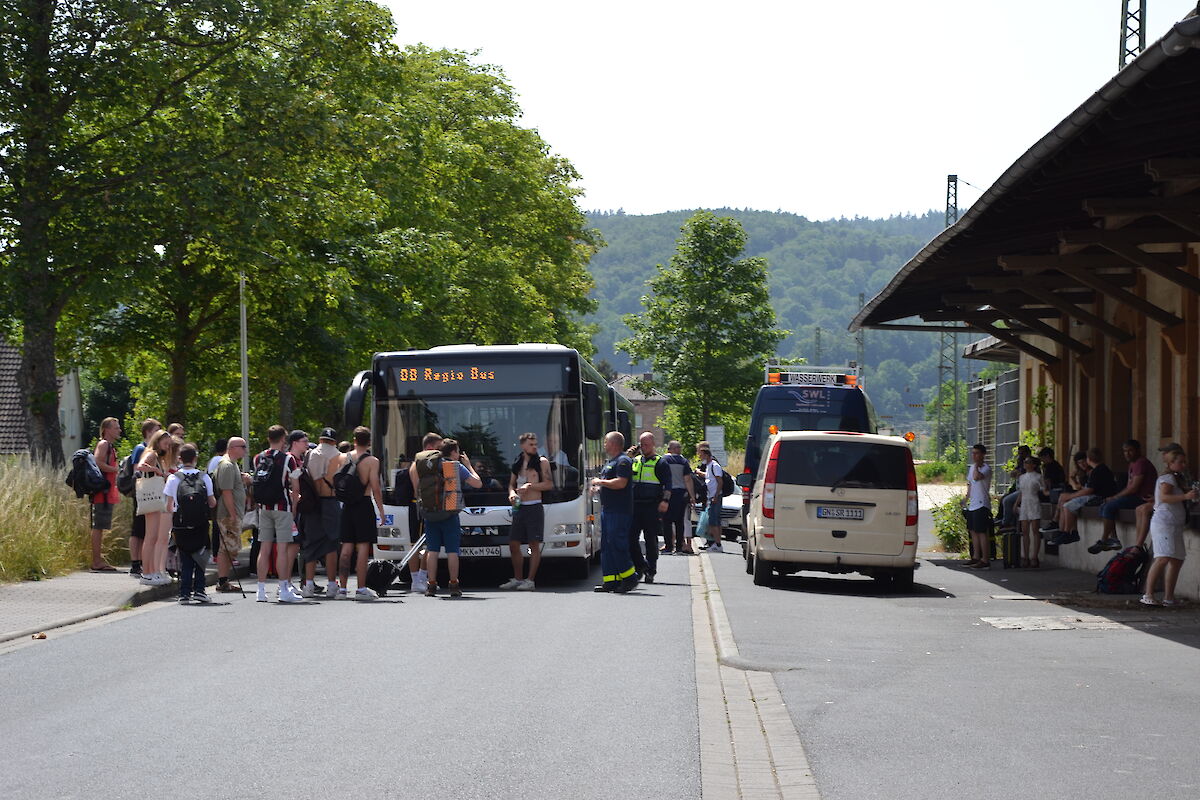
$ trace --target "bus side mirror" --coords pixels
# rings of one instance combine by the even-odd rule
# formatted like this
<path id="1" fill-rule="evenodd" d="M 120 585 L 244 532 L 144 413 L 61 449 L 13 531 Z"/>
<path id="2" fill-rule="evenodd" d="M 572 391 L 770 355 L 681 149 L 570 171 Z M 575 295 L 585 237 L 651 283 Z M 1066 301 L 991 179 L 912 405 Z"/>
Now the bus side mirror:
<path id="1" fill-rule="evenodd" d="M 753 483 L 753 476 L 749 473 L 739 473 L 735 478 L 735 483 L 738 487 L 746 489 L 747 488 L 751 488 Z"/>
<path id="2" fill-rule="evenodd" d="M 627 445 L 632 445 L 632 429 L 629 417 L 628 412 L 622 409 L 617 411 L 618 424 L 617 428 L 624 438 Z"/>
<path id="3" fill-rule="evenodd" d="M 343 420 L 346 428 L 352 429 L 363 424 L 367 391 L 373 383 L 373 376 L 371 371 L 367 370 L 358 372 L 345 394 L 343 405 Z"/>
<path id="4" fill-rule="evenodd" d="M 590 440 L 600 439 L 603 434 L 603 411 L 599 387 L 594 382 L 582 381 L 583 393 L 583 405 L 585 437 Z"/>

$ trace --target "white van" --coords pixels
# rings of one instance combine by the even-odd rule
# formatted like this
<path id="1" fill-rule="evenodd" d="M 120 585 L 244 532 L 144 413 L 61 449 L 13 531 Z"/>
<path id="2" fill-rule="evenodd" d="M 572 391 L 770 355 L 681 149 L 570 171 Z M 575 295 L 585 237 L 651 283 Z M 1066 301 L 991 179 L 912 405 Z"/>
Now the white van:
<path id="1" fill-rule="evenodd" d="M 848 432 L 783 431 L 771 435 L 765 447 L 746 518 L 746 568 L 757 585 L 769 585 L 775 573 L 790 574 L 803 570 L 843 573 L 859 572 L 897 589 L 911 589 L 916 564 L 917 514 L 916 476 L 911 451 L 901 438 Z M 750 486 L 751 475 L 738 475 L 738 485 Z"/>

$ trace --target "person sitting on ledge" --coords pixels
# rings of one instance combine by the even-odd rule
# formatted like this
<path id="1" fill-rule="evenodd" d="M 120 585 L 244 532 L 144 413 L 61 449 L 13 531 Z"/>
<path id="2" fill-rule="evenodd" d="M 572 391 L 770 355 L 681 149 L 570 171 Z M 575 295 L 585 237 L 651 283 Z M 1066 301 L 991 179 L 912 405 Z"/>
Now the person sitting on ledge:
<path id="1" fill-rule="evenodd" d="M 1115 479 L 1110 468 L 1103 463 L 1103 452 L 1095 446 L 1087 451 L 1087 477 L 1083 487 L 1076 491 L 1063 493 L 1059 499 L 1058 521 L 1043 527 L 1040 532 L 1047 536 L 1046 545 L 1063 545 L 1079 541 L 1079 536 L 1076 526 L 1078 515 L 1085 506 L 1099 505 L 1108 497 L 1116 493 Z"/>
<path id="2" fill-rule="evenodd" d="M 1116 521 L 1121 510 L 1134 509 L 1145 503 L 1153 501 L 1158 472 L 1151 462 L 1143 456 L 1140 441 L 1130 438 L 1122 445 L 1122 454 L 1129 464 L 1127 481 L 1124 488 L 1108 499 L 1100 508 L 1100 514 L 1103 521 L 1103 532 L 1101 538 L 1088 548 L 1089 552 L 1095 554 L 1105 550 L 1118 550 L 1122 547 L 1116 532 Z"/>

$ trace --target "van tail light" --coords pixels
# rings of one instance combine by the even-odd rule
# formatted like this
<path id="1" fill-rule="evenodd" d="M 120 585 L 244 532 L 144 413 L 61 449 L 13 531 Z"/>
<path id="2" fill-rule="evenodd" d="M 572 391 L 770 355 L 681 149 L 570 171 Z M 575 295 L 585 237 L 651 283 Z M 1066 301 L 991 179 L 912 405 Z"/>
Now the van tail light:
<path id="1" fill-rule="evenodd" d="M 750 485 L 745 487 L 741 487 L 741 492 L 744 503 L 748 499 L 751 493 L 751 489 Z M 743 471 L 743 474 L 750 474 L 750 469 L 746 466 Z"/>
<path id="2" fill-rule="evenodd" d="M 907 492 L 906 527 L 916 526 L 918 523 L 918 507 L 917 484 L 915 468 L 910 450 L 908 455 Z"/>
<path id="3" fill-rule="evenodd" d="M 775 487 L 778 457 L 780 442 L 776 441 L 772 447 L 767 464 L 762 493 L 762 506 L 763 516 L 769 519 L 775 519 Z"/>

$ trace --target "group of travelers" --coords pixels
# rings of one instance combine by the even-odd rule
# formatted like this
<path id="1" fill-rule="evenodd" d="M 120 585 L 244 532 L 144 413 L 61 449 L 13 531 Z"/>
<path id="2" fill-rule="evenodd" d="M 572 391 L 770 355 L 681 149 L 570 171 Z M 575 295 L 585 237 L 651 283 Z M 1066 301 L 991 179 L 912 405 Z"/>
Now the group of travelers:
<path id="1" fill-rule="evenodd" d="M 1143 548 L 1149 537 L 1154 557 L 1146 577 L 1142 605 L 1178 605 L 1174 592 L 1185 555 L 1183 533 L 1186 522 L 1185 502 L 1200 499 L 1200 486 L 1189 478 L 1186 452 L 1177 442 L 1158 447 L 1165 468 L 1161 474 L 1143 453 L 1140 442 L 1131 438 L 1122 444 L 1122 455 L 1128 465 L 1123 483 L 1104 461 L 1103 451 L 1095 447 L 1074 453 L 1072 473 L 1068 476 L 1050 448 L 1042 448 L 1035 457 L 1027 445 L 1018 447 L 1010 490 L 1001 498 L 1001 533 L 1021 532 L 1021 567 L 1038 568 L 1043 536 L 1047 546 L 1058 547 L 1079 542 L 1078 520 L 1085 507 L 1096 506 L 1103 530 L 1099 538 L 1087 548 L 1090 553 L 1123 549 L 1116 526 L 1121 510 L 1135 511 L 1135 547 Z M 968 492 L 965 513 L 971 540 L 971 558 L 964 565 L 975 569 L 988 569 L 992 527 L 990 487 L 992 471 L 986 462 L 986 447 L 977 443 L 972 449 L 967 476 Z M 1043 520 L 1043 503 L 1052 507 L 1049 520 Z M 1156 599 L 1159 580 L 1163 585 L 1163 600 Z"/>
<path id="2" fill-rule="evenodd" d="M 112 528 L 113 509 L 120 499 L 119 473 L 126 470 L 134 512 L 130 540 L 131 574 L 147 585 L 165 585 L 179 577 L 179 602 L 208 604 L 204 572 L 212 560 L 218 568 L 217 592 L 241 591 L 230 580 L 246 527 L 255 531 L 250 561 L 257 579 L 257 601 L 270 601 L 269 580 L 277 580 L 276 602 L 290 604 L 314 598 L 372 600 L 379 594 L 367 585 L 369 564 L 383 510 L 380 461 L 370 453 L 371 431 L 356 427 L 351 442 L 338 444 L 335 430 L 325 427 L 312 445 L 306 432 L 274 425 L 267 431 L 268 447 L 246 462 L 248 444 L 241 436 L 223 439 L 204 470 L 198 464 L 199 452 L 179 423 L 164 428 L 155 418 L 141 423 L 142 440 L 124 462 L 118 463 L 116 444 L 123 434 L 118 419 L 104 419 L 93 458 L 110 485 L 91 497 L 92 569 L 98 572 L 117 572 L 102 556 L 103 532 Z M 666 455 L 658 453 L 654 434 L 646 431 L 626 454 L 623 435 L 613 431 L 605 437 L 606 464 L 591 486 L 601 502 L 603 580 L 596 591 L 628 592 L 640 582 L 654 583 L 659 555 L 695 553 L 688 512 L 700 498 L 709 498 L 709 549 L 719 553 L 722 469 L 707 442 L 698 443 L 699 468 L 693 471 L 677 440 L 669 442 Z M 484 474 L 455 441 L 432 432 L 423 437 L 422 450 L 409 460 L 402 498 L 414 511 L 409 520 L 424 533 L 424 547 L 407 558 L 413 591 L 435 597 L 442 588 L 452 597 L 460 596 L 461 511 L 464 492 L 500 482 Z M 501 589 L 535 590 L 545 526 L 543 494 L 554 488 L 550 461 L 539 449 L 536 433 L 519 436 L 519 453 L 511 468 L 506 492 L 513 509 L 508 545 L 513 574 Z M 444 550 L 449 582 L 439 588 L 438 568 Z M 316 584 L 317 565 L 323 565 L 328 579 L 325 587 Z M 292 571 L 299 558 L 301 587 L 292 584 Z M 349 580 L 352 571 L 358 584 L 351 595 Z"/>

